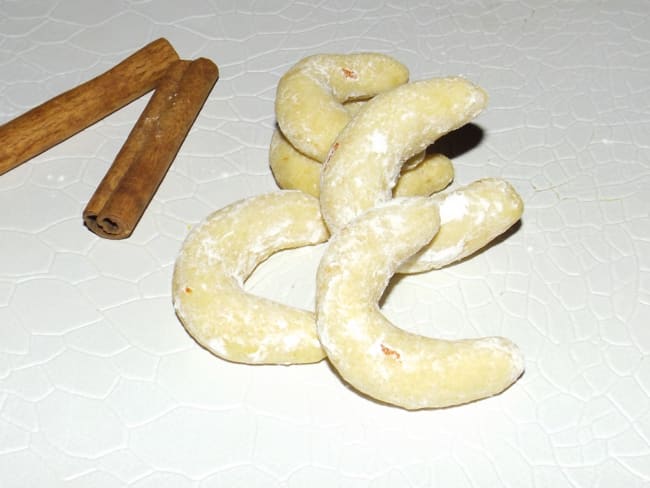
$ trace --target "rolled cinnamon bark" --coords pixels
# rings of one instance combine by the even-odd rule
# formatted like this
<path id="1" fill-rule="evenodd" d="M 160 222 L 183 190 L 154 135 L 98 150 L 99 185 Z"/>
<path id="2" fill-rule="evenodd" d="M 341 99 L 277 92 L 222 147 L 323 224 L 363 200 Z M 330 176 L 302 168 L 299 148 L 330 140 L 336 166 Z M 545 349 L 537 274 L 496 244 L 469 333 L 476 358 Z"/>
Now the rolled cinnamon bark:
<path id="1" fill-rule="evenodd" d="M 166 39 L 161 38 L 150 43 L 104 73 L 78 86 L 55 97 L 21 115 L 0 127 L 0 174 L 4 173 L 77 133 L 153 89 L 172 63 L 179 59 L 178 54 Z"/>
<path id="2" fill-rule="evenodd" d="M 217 80 L 219 74 L 217 66 L 208 59 L 200 58 L 193 61 L 180 60 L 173 64 L 162 79 L 109 170 L 84 210 L 83 219 L 88 228 L 101 237 L 112 239 L 122 239 L 130 236 L 164 177 L 209 94 Z"/>

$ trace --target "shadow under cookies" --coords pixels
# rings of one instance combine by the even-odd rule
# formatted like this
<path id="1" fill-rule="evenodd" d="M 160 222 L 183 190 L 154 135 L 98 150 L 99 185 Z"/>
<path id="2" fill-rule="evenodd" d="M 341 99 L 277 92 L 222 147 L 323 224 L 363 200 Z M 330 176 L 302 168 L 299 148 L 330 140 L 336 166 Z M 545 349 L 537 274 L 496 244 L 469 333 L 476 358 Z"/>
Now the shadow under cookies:
<path id="1" fill-rule="evenodd" d="M 427 148 L 427 152 L 441 153 L 453 160 L 461 155 L 470 151 L 479 145 L 485 136 L 485 131 L 479 126 L 473 123 L 469 123 L 461 127 L 442 136 Z"/>

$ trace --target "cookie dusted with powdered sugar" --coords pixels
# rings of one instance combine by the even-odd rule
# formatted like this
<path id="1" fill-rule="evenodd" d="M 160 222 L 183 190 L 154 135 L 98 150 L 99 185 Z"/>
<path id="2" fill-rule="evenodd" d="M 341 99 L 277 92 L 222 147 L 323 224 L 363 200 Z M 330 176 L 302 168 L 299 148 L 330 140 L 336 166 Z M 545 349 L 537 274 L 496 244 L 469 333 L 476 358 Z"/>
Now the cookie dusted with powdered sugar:
<path id="1" fill-rule="evenodd" d="M 270 142 L 269 159 L 270 167 L 275 180 L 280 188 L 301 190 L 315 197 L 320 197 L 320 175 L 323 164 L 304 155 L 294 148 L 277 128 L 273 134 Z M 427 196 L 438 192 L 444 189 L 452 182 L 454 175 L 454 169 L 451 160 L 442 154 L 438 153 L 427 154 L 425 150 L 411 158 L 403 165 L 400 176 L 393 190 L 394 196 Z"/>
<path id="2" fill-rule="evenodd" d="M 518 347 L 507 339 L 498 337 L 458 340 L 441 340 L 410 333 L 395 326 L 381 313 L 378 303 L 391 277 L 404 262 L 432 239 L 439 230 L 438 203 L 431 198 L 410 197 L 390 200 L 366 212 L 332 236 L 323 256 L 317 274 L 317 303 L 316 310 L 318 334 L 329 359 L 345 381 L 358 390 L 380 401 L 408 409 L 436 408 L 462 404 L 500 393 L 514 382 L 523 373 L 524 363 Z"/>
<path id="3" fill-rule="evenodd" d="M 468 123 L 484 108 L 488 97 L 482 89 L 459 76 L 446 78 L 436 78 L 405 84 L 378 95 L 366 103 L 340 133 L 334 142 L 321 172 L 320 192 L 321 210 L 330 232 L 334 233 L 363 212 L 390 198 L 404 162 L 411 156 L 423 150 L 443 135 Z"/>
<path id="4" fill-rule="evenodd" d="M 218 356 L 231 361 L 254 364 L 285 364 L 318 362 L 325 357 L 316 334 L 314 312 L 302 310 L 245 292 L 242 285 L 258 265 L 277 251 L 321 243 L 327 240 L 328 234 L 320 215 L 318 200 L 302 192 L 286 190 L 253 197 L 232 204 L 213 213 L 191 231 L 184 242 L 175 263 L 172 293 L 176 313 L 187 330 L 200 344 Z"/>
<path id="5" fill-rule="evenodd" d="M 399 273 L 415 273 L 438 269 L 463 259 L 483 249 L 497 237 L 504 233 L 520 220 L 524 209 L 523 201 L 513 186 L 505 180 L 494 178 L 485 178 L 443 194 L 438 194 L 431 197 L 439 205 L 440 217 L 440 230 L 433 239 L 399 268 Z"/>
<path id="6" fill-rule="evenodd" d="M 409 77 L 409 71 L 404 65 L 392 57 L 378 53 L 352 53 L 350 54 L 318 54 L 304 58 L 288 70 L 279 81 L 276 92 L 275 111 L 278 124 L 283 134 L 299 152 L 317 161 L 324 161 L 333 141 L 350 119 L 350 114 L 343 105 L 346 102 L 361 99 L 366 99 L 406 83 Z"/>

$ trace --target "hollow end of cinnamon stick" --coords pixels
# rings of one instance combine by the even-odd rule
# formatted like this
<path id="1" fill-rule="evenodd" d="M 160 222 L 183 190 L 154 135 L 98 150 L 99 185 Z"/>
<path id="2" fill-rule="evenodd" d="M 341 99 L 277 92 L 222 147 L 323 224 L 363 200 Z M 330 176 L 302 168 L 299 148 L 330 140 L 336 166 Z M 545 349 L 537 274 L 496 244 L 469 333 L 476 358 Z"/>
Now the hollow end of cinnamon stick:
<path id="1" fill-rule="evenodd" d="M 119 221 L 112 220 L 106 216 L 98 223 L 98 216 L 89 212 L 83 216 L 85 225 L 94 233 L 108 239 L 122 239 L 129 236 L 130 232 L 121 227 Z"/>

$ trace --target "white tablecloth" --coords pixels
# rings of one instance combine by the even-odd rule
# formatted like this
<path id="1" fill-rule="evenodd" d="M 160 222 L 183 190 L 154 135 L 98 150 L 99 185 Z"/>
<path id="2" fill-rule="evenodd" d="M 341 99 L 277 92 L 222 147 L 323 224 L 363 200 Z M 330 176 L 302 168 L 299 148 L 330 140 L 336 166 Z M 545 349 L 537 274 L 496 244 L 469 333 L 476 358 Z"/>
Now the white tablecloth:
<path id="1" fill-rule="evenodd" d="M 650 25 L 645 2 L 352 1 L 347 2 L 175 0 L 0 1 L 0 122 L 5 122 L 53 96 L 99 74 L 155 38 L 167 37 L 183 58 L 209 57 L 220 66 L 220 78 L 159 190 L 132 237 L 123 241 L 102 240 L 83 227 L 80 214 L 145 104 L 146 96 L 61 144 L 0 177 L 0 481 L 2 487 L 372 487 L 472 487 L 649 486 L 650 480 Z M 173 263 L 187 231 L 209 213 L 239 199 L 277 189 L 268 166 L 268 147 L 274 124 L 274 96 L 278 79 L 290 66 L 309 53 L 386 52 L 410 67 L 411 79 L 460 74 L 483 87 L 490 96 L 489 108 L 447 142 L 457 175 L 452 188 L 488 176 L 508 179 L 520 193 L 526 206 L 521 226 L 483 253 L 445 269 L 399 280 L 385 300 L 384 311 L 398 326 L 443 339 L 502 334 L 518 343 L 526 359 L 525 375 L 502 395 L 456 408 L 411 412 L 378 404 L 349 389 L 328 365 L 254 367 L 229 363 L 212 356 L 189 337 L 174 313 L 169 292 Z M 311 307 L 321 246 L 282 253 L 262 265 L 246 284 L 250 291 L 303 307 Z"/>

